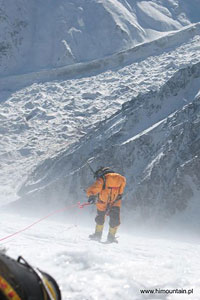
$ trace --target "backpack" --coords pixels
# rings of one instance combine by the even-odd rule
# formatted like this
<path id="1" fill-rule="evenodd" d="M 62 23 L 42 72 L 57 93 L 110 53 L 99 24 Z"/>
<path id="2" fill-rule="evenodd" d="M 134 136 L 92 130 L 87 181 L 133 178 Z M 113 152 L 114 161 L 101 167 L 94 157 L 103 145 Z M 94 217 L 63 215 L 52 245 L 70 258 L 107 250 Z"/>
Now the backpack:
<path id="1" fill-rule="evenodd" d="M 25 261 L 21 256 L 16 260 L 13 259 L 4 254 L 0 253 L 0 300 L 5 300 L 13 299 L 20 300 L 61 300 L 61 293 L 59 288 L 55 280 L 48 274 L 38 269 L 34 268 Z"/>
<path id="2" fill-rule="evenodd" d="M 94 177 L 97 178 L 95 179 L 102 178 L 104 183 L 103 184 L 103 191 L 105 188 L 106 184 L 106 180 L 105 175 L 109 173 L 116 173 L 108 167 L 101 167 L 94 173 Z"/>

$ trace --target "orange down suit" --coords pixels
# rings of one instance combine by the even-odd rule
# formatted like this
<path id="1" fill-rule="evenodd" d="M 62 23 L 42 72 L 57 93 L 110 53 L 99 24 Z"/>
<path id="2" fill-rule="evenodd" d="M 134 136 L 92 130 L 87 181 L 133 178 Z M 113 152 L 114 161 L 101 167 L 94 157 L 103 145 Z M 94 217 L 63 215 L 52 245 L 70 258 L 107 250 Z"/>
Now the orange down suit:
<path id="1" fill-rule="evenodd" d="M 121 205 L 121 200 L 115 201 L 118 195 L 123 193 L 126 184 L 126 180 L 125 177 L 117 173 L 109 173 L 105 175 L 104 176 L 105 180 L 105 184 L 103 178 L 98 178 L 95 183 L 90 186 L 87 190 L 87 195 L 88 197 L 92 195 L 98 195 L 98 200 L 96 204 L 98 210 L 103 211 L 107 209 L 108 205 L 112 206 L 116 206 L 120 207 Z"/>

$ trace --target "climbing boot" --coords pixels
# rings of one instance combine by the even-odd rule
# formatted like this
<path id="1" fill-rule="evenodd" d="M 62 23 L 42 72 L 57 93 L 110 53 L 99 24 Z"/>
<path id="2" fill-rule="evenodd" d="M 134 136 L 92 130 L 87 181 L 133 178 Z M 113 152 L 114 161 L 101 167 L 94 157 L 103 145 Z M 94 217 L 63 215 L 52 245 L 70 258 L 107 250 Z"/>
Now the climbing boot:
<path id="1" fill-rule="evenodd" d="M 103 226 L 105 225 L 99 225 L 97 224 L 95 229 L 95 233 L 94 233 L 90 235 L 89 236 L 90 239 L 93 240 L 100 241 L 102 236 L 103 230 Z"/>
<path id="2" fill-rule="evenodd" d="M 117 231 L 118 226 L 114 227 L 110 227 L 109 229 L 109 233 L 108 234 L 106 243 L 118 243 L 118 241 L 116 237 L 115 236 L 115 235 Z"/>

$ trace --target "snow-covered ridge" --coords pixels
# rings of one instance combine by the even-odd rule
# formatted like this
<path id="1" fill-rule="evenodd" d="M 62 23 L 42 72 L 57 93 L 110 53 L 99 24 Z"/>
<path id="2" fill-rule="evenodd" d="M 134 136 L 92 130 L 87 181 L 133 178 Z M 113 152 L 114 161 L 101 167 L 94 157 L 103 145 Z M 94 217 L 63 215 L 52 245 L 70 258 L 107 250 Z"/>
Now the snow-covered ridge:
<path id="1" fill-rule="evenodd" d="M 182 174 L 183 165 L 193 165 L 193 160 L 198 161 L 199 157 L 200 107 L 199 89 L 200 83 L 200 62 L 179 71 L 157 92 L 151 92 L 135 98 L 123 106 L 122 110 L 101 123 L 93 130 L 63 153 L 41 164 L 30 177 L 20 192 L 24 199 L 24 204 L 30 205 L 30 200 L 36 204 L 38 199 L 43 199 L 47 204 L 56 200 L 60 202 L 65 201 L 67 195 L 75 201 L 84 196 L 82 189 L 90 182 L 91 178 L 86 162 L 90 159 L 94 168 L 100 165 L 110 165 L 127 176 L 128 182 L 126 198 L 128 207 L 140 210 L 145 218 L 149 216 L 169 216 L 177 211 L 186 209 L 190 204 L 193 194 L 190 184 L 190 180 L 198 191 L 199 177 L 197 170 L 199 164 L 187 183 L 182 185 L 176 183 Z M 191 192 L 185 193 L 186 189 Z"/>
<path id="2" fill-rule="evenodd" d="M 33 83 L 38 83 L 47 81 L 58 80 L 62 78 L 68 79 L 85 76 L 92 75 L 107 70 L 115 68 L 120 68 L 128 64 L 131 64 L 140 60 L 144 60 L 148 57 L 157 54 L 161 53 L 166 50 L 172 48 L 176 47 L 186 42 L 193 37 L 200 35 L 200 23 L 196 23 L 185 27 L 184 28 L 171 33 L 169 33 L 162 37 L 142 44 L 101 59 L 97 59 L 92 61 L 83 63 L 79 63 L 64 67 L 56 68 L 57 69 L 44 70 L 39 72 L 29 73 L 22 75 L 11 76 L 0 79 L 0 90 L 7 90 L 18 89 Z"/>
<path id="3" fill-rule="evenodd" d="M 199 1 L 193 0 L 192 6 L 188 4 L 188 0 L 169 0 L 136 1 L 126 0 L 74 0 L 54 0 L 38 1 L 32 0 L 28 1 L 24 0 L 17 1 L 7 0 L 1 0 L 0 16 L 1 20 L 0 35 L 0 76 L 28 73 L 45 69 L 50 69 L 87 61 L 98 59 L 130 48 L 138 44 L 155 39 L 162 35 L 172 31 L 178 30 L 193 23 L 200 21 L 198 13 L 199 9 Z"/>

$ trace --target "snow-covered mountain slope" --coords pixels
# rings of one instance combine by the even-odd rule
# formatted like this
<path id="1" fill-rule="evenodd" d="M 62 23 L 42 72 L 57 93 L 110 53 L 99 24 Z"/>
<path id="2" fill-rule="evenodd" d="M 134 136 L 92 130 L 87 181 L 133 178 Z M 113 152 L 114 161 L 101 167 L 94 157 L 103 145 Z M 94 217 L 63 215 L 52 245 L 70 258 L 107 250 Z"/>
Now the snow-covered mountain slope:
<path id="1" fill-rule="evenodd" d="M 24 1 L 0 0 L 0 17 L 1 21 L 0 30 L 0 76 L 26 73 L 43 69 L 48 69 L 101 58 L 134 46 L 140 43 L 151 40 L 169 32 L 180 29 L 187 25 L 200 21 L 199 12 L 199 0 L 193 0 L 191 5 L 189 0 L 154 0 L 150 1 L 112 0 L 77 0 L 73 1 L 57 0 L 49 0 L 45 1 L 37 0 Z"/>
<path id="2" fill-rule="evenodd" d="M 24 204 L 30 206 L 32 201 L 33 207 L 43 199 L 46 204 L 51 203 L 65 202 L 67 197 L 74 201 L 83 197 L 83 189 L 89 182 L 91 178 L 86 161 L 91 160 L 94 168 L 103 165 L 110 165 L 127 176 L 126 205 L 133 211 L 137 210 L 141 219 L 156 218 L 170 217 L 175 213 L 189 209 L 200 196 L 199 156 L 200 142 L 200 62 L 177 71 L 158 91 L 151 91 L 145 94 L 139 95 L 123 105 L 121 109 L 105 121 L 99 122 L 93 130 L 65 151 L 41 164 L 32 174 L 20 192 L 24 199 Z M 197 202 L 195 209 L 199 212 L 200 207 Z"/>
<path id="3" fill-rule="evenodd" d="M 15 259 L 21 254 L 28 262 L 53 276 L 60 286 L 63 300 L 98 300 L 102 299 L 109 300 L 137 300 L 154 299 L 181 300 L 185 299 L 194 300 L 199 300 L 200 255 L 200 246 L 198 242 L 182 242 L 178 239 L 170 240 L 137 234 L 133 231 L 129 232 L 119 231 L 119 244 L 109 245 L 104 245 L 87 239 L 92 230 L 92 226 L 84 226 L 79 222 L 84 212 L 82 211 L 77 219 L 71 223 L 67 222 L 45 221 L 36 225 L 28 230 L 22 233 L 0 243 L 0 250 L 2 246 L 7 247 L 7 254 Z M 1 214 L 0 222 L 1 230 L 1 238 L 5 237 L 11 233 L 20 230 L 34 222 L 36 219 L 13 215 Z"/>
<path id="4" fill-rule="evenodd" d="M 191 144 L 198 148 L 198 111 L 200 40 L 199 24 L 189 24 L 199 19 L 193 8 L 198 8 L 199 2 L 194 1 L 194 7 L 190 9 L 187 1 L 138 1 L 131 4 L 127 1 L 114 1 L 93 1 L 92 5 L 107 9 L 114 20 L 129 15 L 123 7 L 135 13 L 137 20 L 146 20 L 145 30 L 146 34 L 144 41 L 149 39 L 148 30 L 155 32 L 159 23 L 166 36 L 157 39 L 94 61 L 78 64 L 74 63 L 83 59 L 74 61 L 72 66 L 43 71 L 37 67 L 36 60 L 32 57 L 34 67 L 26 72 L 36 69 L 38 72 L 26 75 L 6 77 L 0 80 L 1 90 L 0 133 L 1 137 L 0 160 L 0 181 L 1 205 L 16 199 L 16 191 L 27 176 L 28 178 L 18 193 L 22 199 L 21 204 L 32 202 L 34 207 L 41 201 L 46 201 L 46 204 L 53 205 L 67 201 L 75 201 L 85 196 L 82 189 L 92 181 L 85 163 L 88 159 L 92 158 L 94 168 L 102 164 L 111 165 L 127 176 L 128 182 L 125 199 L 127 206 L 135 209 L 146 218 L 153 211 L 155 216 L 167 216 L 190 207 L 198 209 L 196 199 L 199 195 L 198 187 L 199 179 L 198 174 L 185 177 L 183 170 L 191 174 L 193 166 L 197 166 L 198 154 Z M 69 3 L 60 1 L 58 6 L 52 1 L 47 10 L 56 13 L 61 4 L 66 8 Z M 196 105 L 193 114 L 186 117 L 191 105 Z M 135 43 L 129 43 L 127 47 L 115 48 L 113 52 L 130 47 Z M 75 4 L 86 5 L 87 1 L 79 1 Z M 47 67 L 58 66 L 51 57 L 52 64 Z M 175 138 L 176 128 L 180 128 L 177 133 L 178 146 Z M 159 187 L 154 175 L 155 171 L 158 176 Z M 186 125 L 181 120 L 181 116 L 187 120 Z M 194 132 L 194 136 L 190 136 L 191 128 Z M 179 154 L 180 147 L 186 149 Z M 170 155 L 173 148 L 176 155 Z M 180 178 L 185 182 L 181 187 Z M 167 163 L 171 167 L 166 171 Z M 38 54 L 34 47 L 33 54 Z M 183 137 L 178 135 L 183 130 Z M 44 10 L 47 3 L 41 6 Z M 15 6 L 12 13 L 16 13 Z M 176 28 L 175 32 L 168 33 Z M 118 17 L 119 7 L 121 12 Z M 5 3 L 2 9 L 7 7 Z M 172 18 L 171 24 L 168 18 Z M 46 52 L 41 50 L 42 55 Z M 29 86 L 32 81 L 36 82 Z"/>
<path id="5" fill-rule="evenodd" d="M 89 76 L 112 69 L 118 69 L 131 64 L 138 61 L 144 60 L 150 56 L 158 55 L 164 51 L 169 51 L 181 45 L 186 43 L 194 37 L 197 37 L 200 33 L 200 23 L 196 23 L 185 27 L 181 29 L 154 40 L 114 54 L 100 59 L 93 60 L 88 62 L 80 63 L 75 63 L 69 66 L 55 68 L 48 70 L 44 70 L 35 72 L 31 72 L 27 74 L 10 76 L 6 77 L 0 79 L 0 85 L 2 90 L 7 90 L 12 91 L 34 83 L 39 83 L 56 80 L 65 79 L 79 78 L 85 76 Z"/>
<path id="6" fill-rule="evenodd" d="M 179 69 L 191 64 L 195 64 L 199 61 L 200 55 L 200 39 L 197 27 L 191 27 L 192 30 L 183 30 L 176 34 L 177 43 L 166 51 L 165 49 L 168 39 L 158 47 L 155 43 L 143 45 L 143 50 L 139 51 L 142 55 L 146 52 L 151 54 L 143 59 L 139 59 L 126 67 L 113 71 L 107 71 L 95 76 L 76 79 L 55 81 L 32 85 L 14 92 L 6 90 L 2 91 L 0 95 L 1 106 L 0 119 L 1 149 L 0 148 L 1 160 L 0 179 L 1 203 L 13 200 L 15 197 L 16 190 L 25 178 L 37 164 L 47 158 L 50 158 L 86 133 L 91 130 L 95 123 L 109 117 L 114 113 L 121 108 L 121 105 L 139 94 L 144 94 L 152 90 L 156 90 L 160 87 Z M 152 55 L 154 46 L 158 54 Z M 16 85 L 13 83 L 11 86 L 13 90 Z"/>

